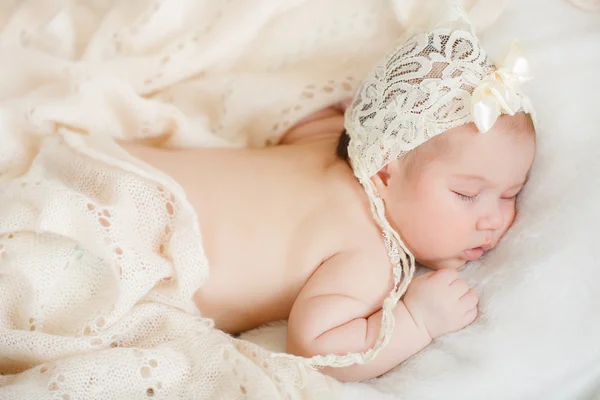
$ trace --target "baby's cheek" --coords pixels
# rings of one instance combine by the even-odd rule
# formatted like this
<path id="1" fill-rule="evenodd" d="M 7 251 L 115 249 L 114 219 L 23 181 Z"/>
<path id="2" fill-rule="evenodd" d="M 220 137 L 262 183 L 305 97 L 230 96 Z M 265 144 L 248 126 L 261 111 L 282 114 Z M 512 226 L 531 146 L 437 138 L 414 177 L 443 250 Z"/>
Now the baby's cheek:
<path id="1" fill-rule="evenodd" d="M 427 213 L 417 228 L 419 241 L 419 250 L 426 256 L 435 258 L 447 256 L 449 253 L 453 253 L 455 249 L 457 236 L 461 236 L 461 230 L 460 225 L 452 216 L 437 209 Z"/>
<path id="2" fill-rule="evenodd" d="M 510 206 L 512 207 L 507 207 L 506 214 L 504 218 L 505 223 L 502 235 L 512 226 L 516 217 L 516 209 L 514 205 Z"/>
<path id="3" fill-rule="evenodd" d="M 442 194 L 437 190 L 427 189 L 429 190 L 418 191 L 411 201 L 404 203 L 405 208 L 397 210 L 402 217 L 397 220 L 399 229 L 404 240 L 416 257 L 430 260 L 435 259 L 446 258 L 450 254 L 456 254 L 457 237 L 464 236 L 465 221 Z"/>

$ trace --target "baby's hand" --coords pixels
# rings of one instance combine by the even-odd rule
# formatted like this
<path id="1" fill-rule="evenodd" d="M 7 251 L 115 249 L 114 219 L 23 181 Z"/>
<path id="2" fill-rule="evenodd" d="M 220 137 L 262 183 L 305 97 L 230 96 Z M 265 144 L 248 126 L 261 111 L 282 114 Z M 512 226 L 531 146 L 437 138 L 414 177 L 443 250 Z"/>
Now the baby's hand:
<path id="1" fill-rule="evenodd" d="M 458 279 L 458 271 L 443 268 L 442 270 L 431 272 L 415 278 L 411 281 L 404 299 L 404 303 L 419 327 L 424 328 L 432 339 L 439 336 L 462 329 L 474 321 L 477 315 L 477 309 L 478 297 L 474 290 L 469 288 L 465 281 Z"/>

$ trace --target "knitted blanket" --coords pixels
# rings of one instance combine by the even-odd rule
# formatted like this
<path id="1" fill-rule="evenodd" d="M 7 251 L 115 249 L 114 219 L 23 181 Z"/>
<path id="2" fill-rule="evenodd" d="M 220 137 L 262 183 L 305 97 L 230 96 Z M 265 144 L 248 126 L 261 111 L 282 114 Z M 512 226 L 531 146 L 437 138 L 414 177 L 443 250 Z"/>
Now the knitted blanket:
<path id="1" fill-rule="evenodd" d="M 339 397 L 341 385 L 316 371 L 304 369 L 288 359 L 274 358 L 263 347 L 225 335 L 198 314 L 190 298 L 209 276 L 196 217 L 176 181 L 128 156 L 113 140 L 138 141 L 168 147 L 229 146 L 263 146 L 275 141 L 294 123 L 311 112 L 353 95 L 359 80 L 402 34 L 418 2 L 373 0 L 135 0 L 37 0 L 0 3 L 0 399 L 40 399 L 255 398 L 259 399 Z M 465 1 L 482 26 L 494 20 L 503 6 L 501 1 Z"/>

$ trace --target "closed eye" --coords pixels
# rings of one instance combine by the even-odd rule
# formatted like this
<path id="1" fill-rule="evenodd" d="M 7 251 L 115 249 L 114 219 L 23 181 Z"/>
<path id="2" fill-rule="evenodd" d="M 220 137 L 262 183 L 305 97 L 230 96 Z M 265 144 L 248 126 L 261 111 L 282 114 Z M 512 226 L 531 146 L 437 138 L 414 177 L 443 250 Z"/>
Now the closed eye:
<path id="1" fill-rule="evenodd" d="M 452 192 L 455 193 L 461 200 L 470 202 L 474 202 L 476 201 L 478 197 L 477 195 L 471 196 L 467 195 L 457 192 Z"/>
<path id="2" fill-rule="evenodd" d="M 516 200 L 517 197 L 519 193 L 518 193 L 514 195 L 509 197 L 503 197 L 500 199 L 504 200 L 513 201 L 511 200 Z"/>
<path id="3" fill-rule="evenodd" d="M 520 193 L 521 192 L 521 188 L 518 188 L 520 189 L 515 192 L 512 190 L 508 191 L 507 194 L 508 194 L 510 195 L 503 196 L 501 198 L 502 200 L 506 200 L 511 201 L 516 199 Z M 515 194 L 511 195 L 509 194 L 514 193 Z"/>

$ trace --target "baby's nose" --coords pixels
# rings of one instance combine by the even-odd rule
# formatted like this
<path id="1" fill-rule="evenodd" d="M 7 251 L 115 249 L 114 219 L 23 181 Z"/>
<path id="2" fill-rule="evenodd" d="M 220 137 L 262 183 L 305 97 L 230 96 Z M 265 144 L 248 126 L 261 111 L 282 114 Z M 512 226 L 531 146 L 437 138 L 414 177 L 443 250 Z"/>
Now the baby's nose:
<path id="1" fill-rule="evenodd" d="M 499 209 L 496 208 L 487 213 L 478 220 L 477 227 L 478 230 L 496 230 L 501 228 L 504 223 L 504 219 Z"/>

